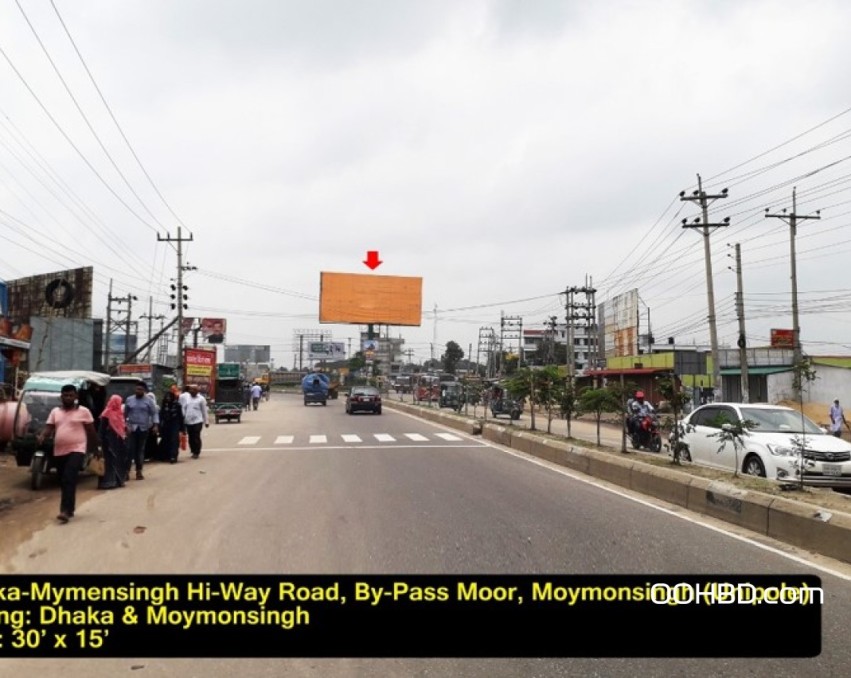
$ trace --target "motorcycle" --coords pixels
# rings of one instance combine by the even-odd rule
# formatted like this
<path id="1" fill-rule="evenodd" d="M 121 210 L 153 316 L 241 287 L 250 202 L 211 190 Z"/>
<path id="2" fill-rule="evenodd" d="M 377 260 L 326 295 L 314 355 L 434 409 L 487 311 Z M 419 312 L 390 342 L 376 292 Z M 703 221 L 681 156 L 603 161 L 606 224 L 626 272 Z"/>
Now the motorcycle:
<path id="1" fill-rule="evenodd" d="M 634 420 L 630 436 L 633 448 L 637 450 L 644 448 L 651 452 L 657 453 L 661 451 L 662 443 L 659 421 L 655 414 L 648 414 Z"/>

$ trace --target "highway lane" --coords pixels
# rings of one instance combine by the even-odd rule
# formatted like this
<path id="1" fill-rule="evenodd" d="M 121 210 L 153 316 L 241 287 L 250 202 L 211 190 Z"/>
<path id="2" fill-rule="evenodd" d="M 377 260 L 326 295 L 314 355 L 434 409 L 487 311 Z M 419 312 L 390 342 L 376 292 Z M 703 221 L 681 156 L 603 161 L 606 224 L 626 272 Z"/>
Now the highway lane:
<path id="1" fill-rule="evenodd" d="M 588 659 L 554 660 L 209 660 L 198 662 L 205 675 L 274 675 L 283 668 L 295 675 L 411 675 L 425 670 L 442 675 L 752 675 L 844 675 L 851 658 L 847 638 L 851 622 L 851 579 L 847 567 L 821 560 L 836 576 L 800 559 L 807 557 L 775 543 L 774 548 L 798 555 L 798 561 L 728 534 L 727 528 L 677 509 L 665 511 L 622 490 L 611 491 L 600 483 L 407 415 L 385 409 L 381 416 L 344 414 L 342 401 L 330 401 L 328 406 L 304 407 L 297 396 L 277 396 L 239 423 L 210 425 L 201 458 L 171 465 L 151 465 L 144 479 L 123 490 L 101 493 L 84 502 L 69 526 L 46 525 L 0 561 L 3 572 L 24 572 L 412 574 L 419 573 L 496 573 L 633 574 L 676 573 L 819 574 L 826 589 L 823 656 L 812 660 Z M 141 659 L 78 661 L 63 668 L 53 661 L 0 662 L 0 675 L 29 675 L 15 670 L 38 668 L 38 676 L 111 675 L 132 665 L 144 665 L 146 675 L 193 675 L 185 661 Z"/>

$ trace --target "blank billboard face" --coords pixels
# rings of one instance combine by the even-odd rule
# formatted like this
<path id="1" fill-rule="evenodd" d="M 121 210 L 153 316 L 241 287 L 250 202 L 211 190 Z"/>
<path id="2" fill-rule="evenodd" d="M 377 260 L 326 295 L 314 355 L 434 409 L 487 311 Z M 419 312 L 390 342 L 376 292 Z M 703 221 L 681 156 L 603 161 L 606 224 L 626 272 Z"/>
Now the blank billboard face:
<path id="1" fill-rule="evenodd" d="M 319 323 L 374 324 L 420 326 L 422 315 L 422 278 L 360 274 L 321 272 L 320 311 Z"/>

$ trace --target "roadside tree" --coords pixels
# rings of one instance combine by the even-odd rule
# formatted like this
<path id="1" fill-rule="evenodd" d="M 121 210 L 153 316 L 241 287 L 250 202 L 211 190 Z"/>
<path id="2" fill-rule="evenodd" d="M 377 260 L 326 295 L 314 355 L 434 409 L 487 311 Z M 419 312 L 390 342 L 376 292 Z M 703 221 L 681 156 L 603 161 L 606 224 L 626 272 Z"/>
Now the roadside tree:
<path id="1" fill-rule="evenodd" d="M 619 392 L 615 388 L 609 387 L 601 388 L 587 388 L 582 391 L 579 396 L 580 407 L 583 411 L 593 413 L 595 417 L 596 425 L 597 445 L 601 445 L 600 432 L 600 426 L 603 413 L 608 412 L 618 412 L 621 408 L 621 398 Z"/>
<path id="2" fill-rule="evenodd" d="M 458 362 L 464 357 L 464 352 L 460 346 L 454 341 L 448 341 L 442 359 L 443 367 L 444 371 L 450 374 L 455 374 Z"/>

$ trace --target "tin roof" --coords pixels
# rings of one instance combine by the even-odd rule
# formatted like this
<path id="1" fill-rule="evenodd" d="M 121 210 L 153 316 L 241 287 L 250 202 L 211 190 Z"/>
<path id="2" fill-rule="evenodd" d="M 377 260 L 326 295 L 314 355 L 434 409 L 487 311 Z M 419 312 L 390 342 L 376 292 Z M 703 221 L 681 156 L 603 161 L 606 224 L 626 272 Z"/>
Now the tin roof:
<path id="1" fill-rule="evenodd" d="M 88 382 L 97 384 L 104 387 L 110 382 L 110 376 L 104 373 L 80 370 L 54 371 L 32 373 L 25 383 L 24 390 L 35 390 L 59 392 L 64 385 L 71 384 L 79 388 Z"/>

